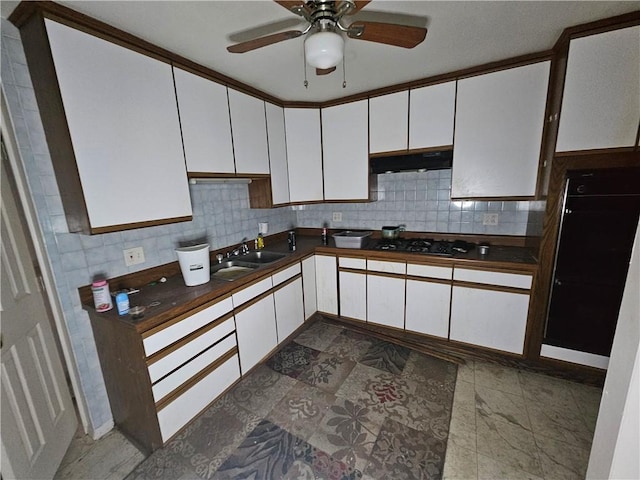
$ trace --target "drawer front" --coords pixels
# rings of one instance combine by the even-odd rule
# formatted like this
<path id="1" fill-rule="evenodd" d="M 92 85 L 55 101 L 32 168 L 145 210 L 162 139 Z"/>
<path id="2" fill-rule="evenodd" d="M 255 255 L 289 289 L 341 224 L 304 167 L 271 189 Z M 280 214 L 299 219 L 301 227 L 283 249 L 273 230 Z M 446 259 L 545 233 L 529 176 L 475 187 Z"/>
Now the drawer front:
<path id="1" fill-rule="evenodd" d="M 498 272 L 478 270 L 462 269 L 456 268 L 454 271 L 454 280 L 493 285 L 526 289 L 530 289 L 532 284 L 532 275 L 524 274 L 518 274 Z"/>
<path id="2" fill-rule="evenodd" d="M 235 355 L 229 359 L 195 385 L 158 412 L 158 419 L 163 443 L 170 438 L 203 410 L 240 377 L 239 363 L 238 356 Z"/>
<path id="3" fill-rule="evenodd" d="M 272 288 L 272 278 L 268 277 L 232 295 L 233 307 L 236 308 L 250 300 L 256 297 Z"/>
<path id="4" fill-rule="evenodd" d="M 339 266 L 344 268 L 359 269 L 366 270 L 366 259 L 362 258 L 339 257 L 338 262 L 339 260 Z"/>
<path id="5" fill-rule="evenodd" d="M 406 264 L 403 262 L 395 262 L 372 260 L 367 260 L 367 269 L 370 271 L 385 273 L 404 274 L 406 273 Z"/>
<path id="6" fill-rule="evenodd" d="M 152 390 L 155 402 L 157 402 L 190 379 L 234 347 L 236 346 L 236 342 L 235 335 L 231 335 L 209 349 L 196 356 L 191 360 L 152 386 Z"/>
<path id="7" fill-rule="evenodd" d="M 225 299 L 166 328 L 143 339 L 143 343 L 146 356 L 149 356 L 174 342 L 195 331 L 214 320 L 232 311 L 233 305 L 230 297 Z"/>
<path id="8" fill-rule="evenodd" d="M 300 263 L 296 263 L 296 264 L 286 268 L 285 269 L 275 273 L 272 277 L 272 282 L 274 287 L 299 274 L 301 274 L 301 267 Z"/>
<path id="9" fill-rule="evenodd" d="M 453 275 L 453 267 L 446 267 L 429 265 L 419 264 L 407 264 L 407 275 L 417 276 L 421 277 L 432 278 L 447 280 L 451 280 Z"/>
<path id="10" fill-rule="evenodd" d="M 153 363 L 148 367 L 150 378 L 152 383 L 156 381 L 197 355 L 235 330 L 234 319 L 231 317 L 212 329 Z"/>

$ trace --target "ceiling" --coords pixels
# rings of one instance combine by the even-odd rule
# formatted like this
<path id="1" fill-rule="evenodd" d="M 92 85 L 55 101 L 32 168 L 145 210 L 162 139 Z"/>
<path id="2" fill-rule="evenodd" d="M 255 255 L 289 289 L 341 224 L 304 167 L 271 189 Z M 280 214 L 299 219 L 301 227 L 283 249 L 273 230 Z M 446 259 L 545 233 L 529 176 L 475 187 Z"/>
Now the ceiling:
<path id="1" fill-rule="evenodd" d="M 63 5 L 102 21 L 258 89 L 282 100 L 320 102 L 400 83 L 416 80 L 525 54 L 548 50 L 553 46 L 564 28 L 637 10 L 639 2 L 593 1 L 393 1 L 374 0 L 345 24 L 356 19 L 397 23 L 428 27 L 428 33 L 424 42 L 413 49 L 407 49 L 351 39 L 345 41 L 346 88 L 343 88 L 343 70 L 341 64 L 333 74 L 317 77 L 313 68 L 307 67 L 308 88 L 304 87 L 303 37 L 285 41 L 242 54 L 231 54 L 225 49 L 228 45 L 266 34 L 305 27 L 304 20 L 272 1 L 237 1 L 59 1 Z M 2 16 L 6 18 L 18 2 L 3 0 L 0 4 Z"/>

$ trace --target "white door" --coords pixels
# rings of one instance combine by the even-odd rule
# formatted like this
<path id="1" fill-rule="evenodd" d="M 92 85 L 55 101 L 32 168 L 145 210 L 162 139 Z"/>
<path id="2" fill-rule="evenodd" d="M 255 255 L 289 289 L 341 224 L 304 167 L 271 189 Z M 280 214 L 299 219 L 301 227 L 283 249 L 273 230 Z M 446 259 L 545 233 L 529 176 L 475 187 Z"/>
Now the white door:
<path id="1" fill-rule="evenodd" d="M 8 173 L 3 145 L 1 185 L 2 198 L 1 209 L 1 298 L 0 311 L 2 315 L 1 352 L 1 408 L 2 477 L 6 479 L 21 478 L 37 479 L 53 477 L 69 445 L 77 427 L 77 419 L 49 321 L 45 298 L 40 288 L 34 267 L 35 260 L 30 254 L 29 241 L 21 222 L 13 191 L 7 177 Z"/>

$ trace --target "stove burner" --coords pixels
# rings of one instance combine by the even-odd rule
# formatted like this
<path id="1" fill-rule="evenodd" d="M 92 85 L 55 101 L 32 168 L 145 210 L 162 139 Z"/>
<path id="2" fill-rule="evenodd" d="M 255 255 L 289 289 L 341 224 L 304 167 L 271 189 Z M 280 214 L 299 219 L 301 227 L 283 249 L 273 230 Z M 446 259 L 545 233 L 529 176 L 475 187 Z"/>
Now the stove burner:
<path id="1" fill-rule="evenodd" d="M 469 249 L 469 245 L 464 242 L 438 241 L 427 238 L 423 239 L 419 239 L 379 240 L 372 248 L 378 250 L 416 253 L 429 255 L 452 256 L 457 252 L 465 252 Z"/>

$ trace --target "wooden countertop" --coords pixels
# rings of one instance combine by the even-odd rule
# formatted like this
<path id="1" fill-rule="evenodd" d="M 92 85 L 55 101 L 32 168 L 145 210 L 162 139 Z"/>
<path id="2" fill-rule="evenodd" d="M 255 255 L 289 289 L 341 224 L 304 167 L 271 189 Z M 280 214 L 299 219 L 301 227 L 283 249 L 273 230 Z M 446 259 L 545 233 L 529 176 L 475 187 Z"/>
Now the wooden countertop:
<path id="1" fill-rule="evenodd" d="M 266 250 L 288 253 L 283 259 L 261 267 L 234 281 L 226 281 L 213 278 L 206 284 L 189 287 L 185 286 L 177 261 L 172 263 L 115 278 L 109 279 L 111 292 L 126 288 L 138 288 L 140 292 L 129 295 L 130 306 L 142 305 L 147 307 L 143 317 L 135 320 L 129 315 L 119 316 L 115 307 L 110 311 L 102 313 L 95 313 L 90 285 L 79 288 L 83 308 L 108 321 L 118 321 L 141 333 L 194 309 L 223 298 L 295 262 L 315 253 L 322 254 L 367 257 L 381 259 L 475 268 L 500 269 L 533 273 L 537 270 L 537 262 L 530 249 L 524 247 L 491 245 L 489 254 L 480 256 L 476 248 L 465 254 L 457 253 L 452 257 L 445 257 L 411 253 L 370 250 L 371 241 L 361 249 L 336 248 L 331 238 L 328 246 L 322 246 L 319 236 L 297 235 L 296 252 L 289 252 L 285 233 L 267 241 Z M 215 252 L 211 252 L 212 264 L 215 264 Z M 167 278 L 165 282 L 158 281 L 163 277 Z M 148 306 L 158 302 L 156 306 Z"/>

